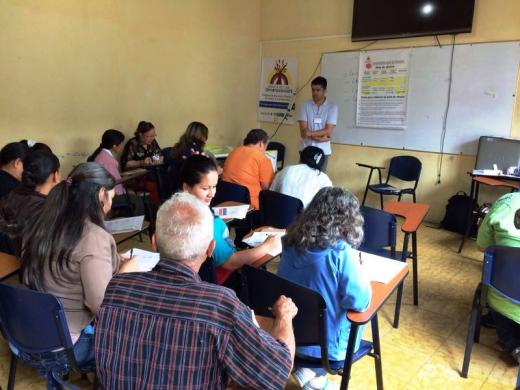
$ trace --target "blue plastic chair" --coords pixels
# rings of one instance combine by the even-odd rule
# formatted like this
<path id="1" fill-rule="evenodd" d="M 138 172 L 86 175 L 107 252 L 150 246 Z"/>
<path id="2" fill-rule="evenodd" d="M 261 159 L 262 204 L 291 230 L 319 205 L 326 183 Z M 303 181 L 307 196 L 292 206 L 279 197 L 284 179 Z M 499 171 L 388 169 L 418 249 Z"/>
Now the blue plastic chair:
<path id="1" fill-rule="evenodd" d="M 7 284 L 0 282 L 0 328 L 9 345 L 11 352 L 11 359 L 8 384 L 7 390 L 14 389 L 17 361 L 20 360 L 37 369 L 47 377 L 47 389 L 59 389 L 63 386 L 70 389 L 79 389 L 61 379 L 72 370 L 83 373 L 78 367 L 74 356 L 73 347 L 64 311 L 60 301 L 53 295 Z"/>
<path id="2" fill-rule="evenodd" d="M 475 342 L 479 343 L 481 311 L 486 306 L 487 288 L 492 287 L 498 291 L 503 297 L 520 306 L 520 283 L 518 283 L 518 276 L 520 272 L 520 248 L 499 246 L 493 246 L 486 249 L 484 256 L 484 260 L 482 272 L 482 277 L 475 291 L 469 324 L 461 376 L 467 378 L 473 344 Z"/>
<path id="3" fill-rule="evenodd" d="M 401 251 L 396 251 L 397 223 L 395 215 L 382 210 L 377 209 L 365 206 L 361 206 L 361 212 L 364 218 L 364 239 L 358 250 L 380 256 L 398 260 L 405 262 L 409 254 Z M 393 327 L 398 328 L 400 316 L 400 309 L 402 300 L 403 284 L 398 287 L 397 293 Z"/>
<path id="4" fill-rule="evenodd" d="M 411 194 L 413 198 L 413 202 L 416 202 L 416 195 L 415 191 L 417 187 L 422 167 L 420 160 L 412 156 L 396 156 L 391 159 L 386 180 L 383 184 L 381 170 L 386 168 L 365 164 L 357 163 L 358 166 L 369 168 L 370 172 L 363 198 L 362 205 L 364 205 L 367 196 L 368 190 L 378 193 L 380 197 L 380 201 L 381 209 L 383 209 L 383 195 L 393 195 L 398 197 L 398 201 L 401 200 L 402 194 Z M 400 188 L 394 186 L 388 183 L 392 177 L 409 182 L 414 182 L 412 187 Z M 379 179 L 379 183 L 372 185 L 370 183 L 374 169 L 378 171 Z"/>
<path id="5" fill-rule="evenodd" d="M 226 201 L 233 201 L 245 204 L 250 204 L 250 196 L 248 188 L 239 184 L 229 182 L 223 180 L 219 180 L 217 184 L 216 192 L 211 204 L 212 207 L 220 204 Z"/>
<path id="6" fill-rule="evenodd" d="M 304 207 L 302 201 L 297 198 L 277 192 L 269 190 L 264 190 L 260 192 L 259 197 L 260 213 L 261 225 L 274 227 L 284 229 L 288 227 L 302 212 Z"/>
<path id="7" fill-rule="evenodd" d="M 298 313 L 293 320 L 293 326 L 296 345 L 301 346 L 320 345 L 321 359 L 306 359 L 296 356 L 295 361 L 295 367 L 323 368 L 330 374 L 342 376 L 342 388 L 347 388 L 350 378 L 349 374 L 342 374 L 350 372 L 350 366 L 347 367 L 347 361 L 334 361 L 328 359 L 327 331 L 325 311 L 326 313 L 326 305 L 322 296 L 317 292 L 287 280 L 279 276 L 264 270 L 245 265 L 241 271 L 242 280 L 241 299 L 244 303 L 254 310 L 255 314 L 266 317 L 273 317 L 271 308 L 281 294 L 292 299 L 298 309 Z M 373 342 L 362 340 L 358 349 L 352 357 L 352 364 L 367 354 L 375 359 L 375 366 L 378 390 L 383 390 L 382 366 L 378 331 L 373 331 Z M 374 321 L 377 328 L 377 315 L 373 319 L 372 326 L 374 330 Z"/>

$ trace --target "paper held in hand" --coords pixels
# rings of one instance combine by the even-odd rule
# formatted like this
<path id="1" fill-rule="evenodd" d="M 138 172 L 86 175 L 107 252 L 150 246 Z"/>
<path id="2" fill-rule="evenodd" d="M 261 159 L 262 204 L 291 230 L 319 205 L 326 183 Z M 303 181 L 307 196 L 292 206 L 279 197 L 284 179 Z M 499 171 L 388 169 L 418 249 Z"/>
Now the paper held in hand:
<path id="1" fill-rule="evenodd" d="M 229 206 L 219 207 L 214 207 L 212 208 L 216 216 L 218 216 L 227 219 L 243 219 L 245 218 L 250 207 L 251 206 L 246 204 L 244 205 Z"/>
<path id="2" fill-rule="evenodd" d="M 353 261 L 360 261 L 362 271 L 369 280 L 386 284 L 392 280 L 402 269 L 407 267 L 407 263 L 383 257 L 352 249 Z"/>
<path id="3" fill-rule="evenodd" d="M 144 219 L 144 215 L 139 216 L 124 218 L 118 218 L 110 220 L 105 220 L 105 225 L 107 229 L 111 234 L 122 233 L 137 231 L 142 229 Z"/>
<path id="4" fill-rule="evenodd" d="M 286 230 L 260 230 L 255 232 L 251 235 L 243 239 L 242 242 L 252 247 L 256 247 L 260 245 L 270 236 L 277 236 L 280 238 L 286 234 Z M 267 253 L 273 257 L 278 255 L 282 252 L 281 241 L 279 246 L 278 245 L 272 250 Z"/>
<path id="5" fill-rule="evenodd" d="M 138 257 L 141 272 L 147 272 L 153 269 L 160 259 L 159 253 L 144 250 L 136 248 L 133 248 L 122 255 L 129 258 L 131 254 Z"/>

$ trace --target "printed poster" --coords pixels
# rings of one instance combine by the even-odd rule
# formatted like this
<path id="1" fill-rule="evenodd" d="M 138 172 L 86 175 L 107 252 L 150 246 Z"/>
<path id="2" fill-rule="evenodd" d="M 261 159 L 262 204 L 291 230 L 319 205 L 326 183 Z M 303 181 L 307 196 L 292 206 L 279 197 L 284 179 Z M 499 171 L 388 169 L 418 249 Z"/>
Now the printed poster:
<path id="1" fill-rule="evenodd" d="M 295 108 L 294 99 L 294 95 L 296 91 L 297 73 L 297 58 L 276 57 L 274 58 L 262 58 L 262 65 L 260 87 L 260 93 L 258 107 L 258 121 L 278 123 L 282 121 L 289 124 L 294 123 L 294 114 Z"/>
<path id="2" fill-rule="evenodd" d="M 394 129 L 405 129 L 407 120 L 407 106 L 409 75 L 409 69 L 411 49 L 400 49 L 398 50 L 378 50 L 361 52 L 359 59 L 358 87 L 356 117 L 356 126 L 361 127 Z"/>

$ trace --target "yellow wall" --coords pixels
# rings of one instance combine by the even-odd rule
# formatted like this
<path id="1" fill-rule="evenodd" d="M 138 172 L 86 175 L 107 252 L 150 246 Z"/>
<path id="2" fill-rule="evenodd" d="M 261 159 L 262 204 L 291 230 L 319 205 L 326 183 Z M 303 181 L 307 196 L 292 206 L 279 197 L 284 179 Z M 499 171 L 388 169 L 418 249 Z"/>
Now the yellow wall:
<path id="1" fill-rule="evenodd" d="M 112 128 L 121 129 L 130 137 L 140 119 L 152 121 L 158 130 L 158 140 L 162 147 L 171 146 L 191 120 L 201 120 L 210 127 L 210 143 L 234 144 L 240 140 L 244 131 L 256 125 L 256 105 L 259 64 L 260 0 L 184 1 L 156 0 L 10 0 L 0 2 L 0 87 L 0 145 L 23 137 L 49 143 L 62 158 L 63 171 L 67 173 L 72 164 L 80 162 L 98 145 L 103 129 Z"/>
<path id="2" fill-rule="evenodd" d="M 300 87 L 309 79 L 322 53 L 341 50 L 353 50 L 361 48 L 369 42 L 352 43 L 349 36 L 352 19 L 352 0 L 262 0 L 261 34 L 262 44 L 262 56 L 293 56 L 298 58 L 298 77 Z M 423 171 L 418 190 L 418 199 L 433 206 L 428 218 L 436 222 L 442 218 L 447 199 L 459 190 L 469 191 L 469 179 L 465 173 L 474 167 L 474 156 L 445 155 L 442 171 L 441 184 L 436 184 L 439 154 L 422 152 L 405 152 L 418 157 L 423 162 Z M 520 24 L 517 19 L 520 14 L 520 0 L 476 0 L 476 5 L 473 32 L 457 36 L 457 43 L 495 41 L 520 39 Z M 334 184 L 346 187 L 360 196 L 364 189 L 368 173 L 365 169 L 356 167 L 355 162 L 386 165 L 392 156 L 403 154 L 403 150 L 362 147 L 335 144 L 328 171 Z M 288 157 L 291 162 L 297 161 L 297 146 L 299 135 L 296 125 L 283 125 L 278 134 L 277 139 L 288 146 Z M 434 37 L 419 38 L 381 41 L 370 46 L 371 49 L 435 45 Z M 520 99 L 517 100 L 512 129 L 512 136 L 520 137 Z M 310 87 L 306 87 L 296 98 L 297 108 L 302 101 L 310 98 Z M 378 198 L 369 195 L 369 204 L 378 205 Z M 450 43 L 451 37 L 443 36 L 440 41 L 444 44 Z M 274 129 L 274 125 L 262 124 L 265 129 L 270 131 Z M 484 199 L 487 192 L 484 188 Z"/>

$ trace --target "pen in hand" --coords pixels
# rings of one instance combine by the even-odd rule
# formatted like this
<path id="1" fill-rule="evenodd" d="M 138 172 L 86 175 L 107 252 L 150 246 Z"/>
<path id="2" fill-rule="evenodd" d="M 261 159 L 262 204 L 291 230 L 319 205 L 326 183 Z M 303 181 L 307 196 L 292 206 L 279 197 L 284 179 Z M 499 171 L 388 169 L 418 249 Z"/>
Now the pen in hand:
<path id="1" fill-rule="evenodd" d="M 130 253 L 130 260 L 133 256 L 133 248 L 131 248 Z"/>

